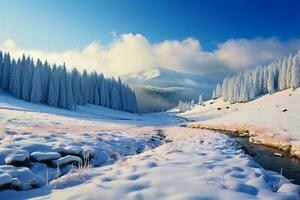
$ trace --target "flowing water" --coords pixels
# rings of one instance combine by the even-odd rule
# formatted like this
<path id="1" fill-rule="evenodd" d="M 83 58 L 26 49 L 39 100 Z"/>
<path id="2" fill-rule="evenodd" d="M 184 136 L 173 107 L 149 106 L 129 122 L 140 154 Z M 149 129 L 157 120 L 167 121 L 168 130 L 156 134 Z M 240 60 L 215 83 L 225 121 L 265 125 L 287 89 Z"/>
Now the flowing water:
<path id="1" fill-rule="evenodd" d="M 288 179 L 293 180 L 292 183 L 300 185 L 300 159 L 293 158 L 289 157 L 288 153 L 280 150 L 262 145 L 260 145 L 249 143 L 248 137 L 241 137 L 233 133 L 224 133 L 234 139 L 238 142 L 242 149 L 253 158 L 253 160 L 263 167 L 264 169 L 274 171 L 280 173 Z M 282 157 L 276 156 L 275 157 L 274 153 L 278 155 L 282 155 Z"/>

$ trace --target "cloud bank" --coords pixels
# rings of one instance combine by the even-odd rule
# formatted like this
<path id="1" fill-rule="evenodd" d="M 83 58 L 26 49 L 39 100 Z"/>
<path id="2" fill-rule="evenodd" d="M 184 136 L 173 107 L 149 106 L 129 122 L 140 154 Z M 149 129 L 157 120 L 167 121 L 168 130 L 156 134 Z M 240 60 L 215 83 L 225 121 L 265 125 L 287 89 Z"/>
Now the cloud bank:
<path id="1" fill-rule="evenodd" d="M 61 52 L 47 52 L 36 49 L 28 49 L 20 47 L 11 39 L 8 39 L 0 45 L 1 50 L 10 52 L 13 57 L 20 57 L 23 53 L 43 60 L 47 60 L 51 63 L 61 64 L 65 62 L 67 66 L 81 69 L 95 70 L 103 73 L 108 76 L 118 76 L 156 67 L 165 67 L 174 70 L 205 75 L 211 78 L 221 78 L 225 75 L 260 64 L 264 64 L 287 55 L 292 52 L 296 51 L 300 46 L 300 40 L 298 39 L 283 42 L 276 38 L 235 39 L 232 39 L 217 45 L 217 49 L 211 52 L 203 50 L 199 41 L 194 38 L 188 38 L 184 40 L 168 40 L 157 43 L 151 43 L 147 38 L 140 34 L 129 34 L 116 35 L 111 43 L 104 45 L 97 41 L 92 42 L 85 47 L 72 49 Z"/>

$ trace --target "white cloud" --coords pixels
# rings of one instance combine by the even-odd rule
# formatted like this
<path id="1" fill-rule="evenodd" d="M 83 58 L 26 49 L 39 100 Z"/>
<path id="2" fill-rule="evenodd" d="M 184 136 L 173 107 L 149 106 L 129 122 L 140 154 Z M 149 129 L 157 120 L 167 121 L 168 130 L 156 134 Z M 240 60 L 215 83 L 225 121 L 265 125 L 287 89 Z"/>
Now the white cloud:
<path id="1" fill-rule="evenodd" d="M 231 68 L 237 69 L 254 66 L 258 64 L 262 64 L 287 55 L 295 50 L 300 47 L 300 40 L 293 40 L 285 43 L 281 42 L 276 38 L 270 38 L 266 39 L 260 38 L 250 40 L 242 39 L 234 40 L 230 40 L 224 43 L 218 45 L 218 50 L 216 50 L 215 54 L 218 59 L 226 63 Z"/>
<path id="2" fill-rule="evenodd" d="M 150 43 L 147 38 L 140 34 L 127 34 L 119 35 L 112 33 L 114 37 L 113 41 L 107 45 L 103 45 L 98 41 L 93 42 L 81 49 L 77 48 L 61 52 L 46 52 L 34 49 L 28 49 L 17 46 L 13 40 L 8 39 L 0 46 L 3 51 L 8 51 L 15 57 L 19 57 L 24 53 L 33 57 L 59 64 L 65 62 L 67 66 L 74 67 L 81 69 L 95 70 L 110 75 L 121 75 L 155 67 L 165 67 L 176 70 L 207 75 L 211 77 L 221 77 L 225 74 L 238 70 L 243 69 L 259 64 L 263 64 L 284 56 L 296 50 L 300 45 L 300 40 L 294 40 L 286 42 L 282 42 L 275 38 L 266 38 L 268 39 L 258 38 L 249 40 L 245 39 L 232 39 L 218 45 L 218 47 L 215 51 L 211 52 L 204 51 L 201 47 L 200 43 L 197 39 L 189 38 L 181 41 L 175 40 L 168 40 L 158 43 Z"/>

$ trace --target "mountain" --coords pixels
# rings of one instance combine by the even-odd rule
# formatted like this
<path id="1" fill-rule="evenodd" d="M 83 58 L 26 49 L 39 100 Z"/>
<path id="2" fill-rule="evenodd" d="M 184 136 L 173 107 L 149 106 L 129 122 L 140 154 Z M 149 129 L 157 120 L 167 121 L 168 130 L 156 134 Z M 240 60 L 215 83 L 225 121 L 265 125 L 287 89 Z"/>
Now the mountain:
<path id="1" fill-rule="evenodd" d="M 128 84 L 135 90 L 138 100 L 139 110 L 143 112 L 155 111 L 159 111 L 167 109 L 177 104 L 180 99 L 187 100 L 198 99 L 199 94 L 202 94 L 204 98 L 210 97 L 214 86 L 215 86 L 216 82 L 205 77 L 201 75 L 192 74 L 188 73 L 180 72 L 164 68 L 153 68 L 155 69 L 145 70 L 137 73 L 124 75 L 121 78 L 123 82 Z"/>

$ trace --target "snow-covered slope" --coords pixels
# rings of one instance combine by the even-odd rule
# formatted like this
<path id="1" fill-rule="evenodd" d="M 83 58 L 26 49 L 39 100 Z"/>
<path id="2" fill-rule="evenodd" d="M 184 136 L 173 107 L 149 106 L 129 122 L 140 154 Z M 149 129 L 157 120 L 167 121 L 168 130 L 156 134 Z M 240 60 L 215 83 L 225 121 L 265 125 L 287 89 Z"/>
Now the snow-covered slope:
<path id="1" fill-rule="evenodd" d="M 178 103 L 179 99 L 185 99 L 190 100 L 193 98 L 197 99 L 200 93 L 206 98 L 211 97 L 211 92 L 216 82 L 205 77 L 200 75 L 185 73 L 171 70 L 164 68 L 156 68 L 154 69 L 146 70 L 138 73 L 125 75 L 122 78 L 123 81 L 128 84 L 135 89 L 137 96 L 139 100 L 139 106 L 142 111 L 159 111 L 163 108 L 168 108 Z"/>
<path id="2" fill-rule="evenodd" d="M 122 124 L 132 124 L 136 125 L 136 121 L 139 121 L 139 125 L 147 124 L 151 124 L 156 125 L 176 122 L 176 118 L 168 117 L 163 113 L 136 114 L 127 112 L 119 111 L 96 105 L 88 104 L 81 106 L 77 106 L 75 110 L 68 110 L 57 108 L 52 107 L 42 104 L 35 104 L 15 98 L 8 94 L 0 90 L 0 111 L 3 113 L 14 113 L 14 111 L 21 111 L 26 119 L 26 117 L 30 118 L 36 116 L 40 116 L 40 120 L 44 118 L 47 122 L 49 116 L 50 118 L 57 115 L 57 119 L 67 117 L 65 118 L 78 119 L 88 121 L 94 121 L 103 123 L 106 122 L 108 123 L 118 119 Z M 34 115 L 31 113 L 40 113 L 40 115 Z M 22 118 L 18 119 L 22 121 Z M 46 116 L 42 118 L 41 116 Z M 2 118 L 4 120 L 6 118 Z M 1 114 L 0 118 L 1 119 Z"/>
<path id="3" fill-rule="evenodd" d="M 291 152 L 292 154 L 300 157 L 300 107 L 300 89 L 296 89 L 295 91 L 287 90 L 275 93 L 272 95 L 266 95 L 247 103 L 241 103 L 231 104 L 224 102 L 220 99 L 207 101 L 204 106 L 197 106 L 192 110 L 180 115 L 197 121 L 190 125 L 196 127 L 219 129 L 237 131 L 245 133 L 253 137 L 249 139 L 253 142 L 274 146 Z"/>

